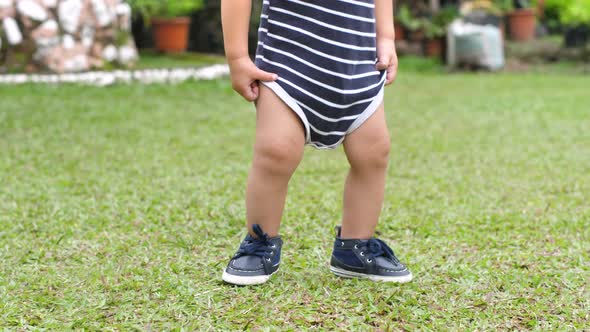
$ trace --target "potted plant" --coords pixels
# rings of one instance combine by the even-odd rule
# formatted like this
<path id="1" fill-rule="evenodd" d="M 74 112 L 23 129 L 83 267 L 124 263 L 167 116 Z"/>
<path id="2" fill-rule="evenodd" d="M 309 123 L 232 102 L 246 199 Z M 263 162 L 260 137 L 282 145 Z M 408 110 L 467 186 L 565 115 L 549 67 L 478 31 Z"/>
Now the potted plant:
<path id="1" fill-rule="evenodd" d="M 129 0 L 129 2 L 135 12 L 139 13 L 146 21 L 152 25 L 155 46 L 158 51 L 174 53 L 182 52 L 187 49 L 188 41 L 189 29 L 191 21 L 189 15 L 203 6 L 203 0 Z"/>
<path id="2" fill-rule="evenodd" d="M 425 38 L 423 42 L 424 52 L 425 56 L 430 57 L 435 57 L 439 58 L 442 57 L 443 51 L 444 36 L 446 31 L 446 26 L 444 27 L 440 25 L 433 21 L 424 21 L 424 30 Z"/>
<path id="3" fill-rule="evenodd" d="M 528 41 L 535 38 L 537 17 L 536 7 L 534 1 L 530 0 L 514 0 L 511 9 L 507 15 L 509 23 L 509 29 L 511 38 L 518 41 Z"/>
<path id="4" fill-rule="evenodd" d="M 506 37 L 506 27 L 507 15 L 514 10 L 513 0 L 495 0 L 490 8 L 491 13 L 498 16 L 500 20 L 498 26 L 501 31 L 502 38 L 505 39 Z"/>
<path id="5" fill-rule="evenodd" d="M 423 25 L 423 21 L 419 18 L 415 17 L 408 6 L 402 5 L 398 11 L 396 15 L 397 20 L 409 33 L 411 41 L 422 41 L 424 37 Z M 396 32 L 397 35 L 397 29 Z"/>
<path id="6" fill-rule="evenodd" d="M 405 31 L 406 27 L 406 22 L 411 14 L 407 6 L 403 5 L 396 10 L 395 15 L 394 23 L 395 35 L 395 41 L 404 40 L 406 37 Z"/>
<path id="7" fill-rule="evenodd" d="M 448 27 L 459 15 L 458 9 L 453 6 L 446 6 L 440 10 L 429 20 L 423 20 L 422 26 L 423 26 L 425 37 L 423 45 L 424 45 L 424 54 L 429 57 L 441 57 L 444 53 L 445 37 Z"/>
<path id="8" fill-rule="evenodd" d="M 405 33 L 404 26 L 398 21 L 397 16 L 396 19 L 394 21 L 395 39 L 395 41 L 405 40 Z"/>

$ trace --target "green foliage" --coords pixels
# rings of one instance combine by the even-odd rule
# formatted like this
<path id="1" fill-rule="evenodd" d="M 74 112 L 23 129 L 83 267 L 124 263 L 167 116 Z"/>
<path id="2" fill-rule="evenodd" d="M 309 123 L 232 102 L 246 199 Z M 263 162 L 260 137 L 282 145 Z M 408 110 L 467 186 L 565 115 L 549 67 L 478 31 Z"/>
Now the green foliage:
<path id="1" fill-rule="evenodd" d="M 500 11 L 504 13 L 510 12 L 516 8 L 535 8 L 537 5 L 537 0 L 492 0 L 493 7 L 497 8 Z M 478 1 L 484 2 L 486 1 L 480 0 L 475 0 Z"/>
<path id="2" fill-rule="evenodd" d="M 423 30 L 427 38 L 437 38 L 442 36 L 446 33 L 446 29 L 453 20 L 459 16 L 459 12 L 457 6 L 446 6 L 431 17 L 416 17 L 407 5 L 401 5 L 396 14 L 396 20 L 408 30 L 413 31 Z"/>
<path id="3" fill-rule="evenodd" d="M 546 5 L 547 9 L 556 12 L 559 20 L 563 24 L 571 26 L 582 24 L 590 25 L 590 0 L 547 0 Z"/>
<path id="4" fill-rule="evenodd" d="M 517 8 L 531 8 L 532 6 L 532 1 L 528 0 L 514 0 L 514 6 Z"/>
<path id="5" fill-rule="evenodd" d="M 421 27 L 424 31 L 426 38 L 432 39 L 435 38 L 439 38 L 445 35 L 448 26 L 459 16 L 459 12 L 457 7 L 453 6 L 445 6 L 439 10 L 436 14 L 429 18 L 422 18 L 420 21 Z"/>
<path id="6" fill-rule="evenodd" d="M 423 20 L 422 26 L 424 31 L 425 37 L 428 39 L 434 39 L 439 38 L 445 35 L 446 31 L 446 28 L 437 24 L 430 20 Z"/>
<path id="7" fill-rule="evenodd" d="M 486 12 L 495 15 L 499 16 L 508 11 L 512 8 L 512 4 L 511 0 L 496 0 L 492 1 L 486 0 L 476 0 L 470 1 L 465 4 L 466 8 L 468 8 L 467 12 L 475 10 Z"/>
<path id="8" fill-rule="evenodd" d="M 129 0 L 128 2 L 136 13 L 138 13 L 147 19 L 154 17 L 173 17 L 186 16 L 203 7 L 204 3 L 204 0 Z"/>
<path id="9" fill-rule="evenodd" d="M 433 16 L 433 21 L 440 25 L 445 26 L 447 26 L 452 23 L 455 19 L 459 17 L 459 11 L 457 7 L 455 6 L 446 6 L 442 8 Z"/>
<path id="10" fill-rule="evenodd" d="M 494 0 L 493 2 L 493 6 L 503 13 L 506 13 L 514 9 L 514 4 L 513 0 Z"/>
<path id="11" fill-rule="evenodd" d="M 396 20 L 401 24 L 407 29 L 411 31 L 417 31 L 422 27 L 423 23 L 422 19 L 415 17 L 408 6 L 402 5 L 399 9 L 396 14 Z"/>
<path id="12" fill-rule="evenodd" d="M 573 1 L 571 0 L 546 0 L 546 10 L 550 10 L 551 11 L 555 10 L 557 12 L 561 15 L 565 10 L 567 10 L 568 5 Z"/>
<path id="13" fill-rule="evenodd" d="M 124 45 L 128 44 L 130 37 L 129 33 L 127 31 L 119 30 L 115 32 L 114 44 L 119 47 Z"/>

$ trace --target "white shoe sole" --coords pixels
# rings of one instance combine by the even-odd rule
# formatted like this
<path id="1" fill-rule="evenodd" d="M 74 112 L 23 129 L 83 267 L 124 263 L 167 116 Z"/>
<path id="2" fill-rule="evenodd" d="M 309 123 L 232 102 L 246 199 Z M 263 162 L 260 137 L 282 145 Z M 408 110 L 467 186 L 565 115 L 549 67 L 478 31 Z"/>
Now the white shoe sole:
<path id="1" fill-rule="evenodd" d="M 370 275 L 349 271 L 336 267 L 330 266 L 330 271 L 339 276 L 345 278 L 355 278 L 368 279 L 372 281 L 381 282 L 386 282 L 405 283 L 409 282 L 413 279 L 413 275 L 410 273 L 409 275 L 392 277 L 388 276 L 384 276 Z"/>
<path id="2" fill-rule="evenodd" d="M 257 285 L 262 284 L 268 281 L 272 275 L 278 271 L 278 269 L 270 275 L 252 276 L 241 276 L 233 275 L 228 273 L 224 270 L 222 276 L 222 280 L 228 283 L 241 286 Z"/>

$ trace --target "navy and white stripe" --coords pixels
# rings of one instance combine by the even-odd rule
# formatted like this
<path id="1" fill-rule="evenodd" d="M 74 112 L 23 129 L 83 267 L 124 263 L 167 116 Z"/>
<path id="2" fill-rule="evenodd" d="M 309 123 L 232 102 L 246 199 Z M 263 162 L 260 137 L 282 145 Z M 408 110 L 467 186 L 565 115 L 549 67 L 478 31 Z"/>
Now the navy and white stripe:
<path id="1" fill-rule="evenodd" d="M 374 0 L 335 0 L 323 1 L 301 0 L 264 0 L 259 31 L 259 39 L 256 57 L 256 65 L 263 70 L 278 74 L 279 78 L 276 82 L 262 82 L 270 88 L 289 106 L 298 114 L 305 126 L 307 143 L 319 148 L 335 148 L 343 141 L 345 136 L 357 128 L 374 113 L 382 101 L 385 72 L 376 71 L 376 39 L 374 7 Z"/>

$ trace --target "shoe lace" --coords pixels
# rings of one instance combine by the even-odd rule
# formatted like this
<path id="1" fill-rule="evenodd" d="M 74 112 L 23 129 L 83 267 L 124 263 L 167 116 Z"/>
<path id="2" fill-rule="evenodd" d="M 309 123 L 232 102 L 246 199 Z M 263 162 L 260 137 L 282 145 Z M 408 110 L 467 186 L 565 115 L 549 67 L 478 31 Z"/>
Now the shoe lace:
<path id="1" fill-rule="evenodd" d="M 391 260 L 396 264 L 400 263 L 400 262 L 395 255 L 392 249 L 383 241 L 375 238 L 372 238 L 367 241 L 368 258 L 373 260 L 377 257 L 385 257 Z"/>
<path id="2" fill-rule="evenodd" d="M 262 231 L 261 227 L 257 224 L 255 224 L 252 229 L 257 238 L 251 237 L 242 242 L 235 256 L 237 258 L 243 256 L 256 256 L 269 259 L 272 253 L 268 249 L 273 246 L 268 235 Z"/>

